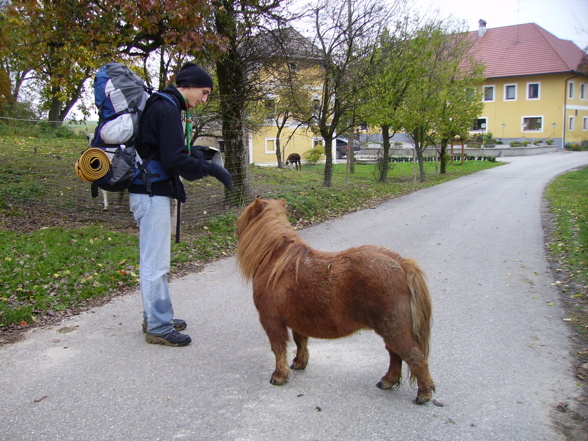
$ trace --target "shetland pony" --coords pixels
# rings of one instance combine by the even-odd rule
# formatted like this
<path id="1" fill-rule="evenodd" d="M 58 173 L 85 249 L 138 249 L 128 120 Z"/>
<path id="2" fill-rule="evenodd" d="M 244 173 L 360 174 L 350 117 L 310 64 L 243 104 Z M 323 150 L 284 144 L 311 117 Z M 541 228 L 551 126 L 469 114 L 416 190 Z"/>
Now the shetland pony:
<path id="1" fill-rule="evenodd" d="M 286 165 L 292 164 L 296 170 L 300 170 L 301 168 L 301 159 L 300 155 L 296 153 L 293 153 L 288 156 L 286 161 Z"/>
<path id="2" fill-rule="evenodd" d="M 333 339 L 349 335 L 360 329 L 372 329 L 383 338 L 390 357 L 389 370 L 376 385 L 384 390 L 400 385 L 402 360 L 409 366 L 411 382 L 416 380 L 418 388 L 415 404 L 424 404 L 431 399 L 435 387 L 427 365 L 431 322 L 431 301 L 423 273 L 415 261 L 403 258 L 387 248 L 376 246 L 362 246 L 339 252 L 326 252 L 313 249 L 299 238 L 287 218 L 285 200 L 257 199 L 240 215 L 236 223 L 238 240 L 237 260 L 243 277 L 252 281 L 254 303 L 276 359 L 276 367 L 269 381 L 275 385 L 283 385 L 288 380 L 287 347 L 290 327 L 297 350 L 291 368 L 297 370 L 305 369 L 309 360 L 308 337 Z"/>

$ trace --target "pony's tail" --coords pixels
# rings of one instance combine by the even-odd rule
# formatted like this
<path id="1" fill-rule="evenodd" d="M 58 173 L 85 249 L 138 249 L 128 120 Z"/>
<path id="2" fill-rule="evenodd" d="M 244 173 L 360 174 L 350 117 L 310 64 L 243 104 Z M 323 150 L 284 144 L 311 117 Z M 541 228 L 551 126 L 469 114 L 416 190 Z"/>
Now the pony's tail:
<path id="1" fill-rule="evenodd" d="M 408 287 L 411 295 L 412 334 L 425 358 L 425 362 L 428 358 L 429 352 L 429 344 L 431 329 L 432 309 L 430 295 L 425 279 L 424 273 L 415 261 L 411 259 L 402 259 L 402 266 L 406 274 Z"/>

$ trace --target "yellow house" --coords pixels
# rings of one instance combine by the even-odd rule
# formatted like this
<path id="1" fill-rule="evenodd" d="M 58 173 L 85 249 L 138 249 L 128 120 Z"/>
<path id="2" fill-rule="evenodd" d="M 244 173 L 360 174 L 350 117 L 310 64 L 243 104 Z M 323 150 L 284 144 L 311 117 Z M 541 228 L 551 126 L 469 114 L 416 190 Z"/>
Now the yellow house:
<path id="1" fill-rule="evenodd" d="M 320 58 L 314 45 L 292 27 L 262 34 L 258 43 L 266 49 L 267 57 L 272 59 L 272 66 L 259 73 L 258 81 L 265 86 L 265 99 L 259 106 L 263 115 L 263 122 L 249 134 L 249 158 L 251 163 L 277 165 L 276 149 L 278 144 L 277 136 L 278 124 L 282 125 L 286 111 L 288 116 L 279 137 L 279 143 L 281 150 L 281 159 L 285 163 L 289 154 L 296 153 L 302 156 L 323 139 L 313 134 L 308 125 L 300 120 L 309 121 L 312 116 L 313 103 L 318 102 L 320 87 L 314 87 L 320 75 Z M 290 105 L 291 100 L 298 102 L 298 106 Z"/>
<path id="2" fill-rule="evenodd" d="M 481 20 L 479 30 L 469 34 L 474 43 L 470 54 L 485 65 L 485 80 L 481 90 L 484 108 L 472 132 L 489 133 L 506 144 L 512 141 L 545 142 L 550 139 L 560 148 L 567 144 L 588 140 L 588 77 L 586 67 L 586 54 L 571 41 L 560 39 L 533 23 L 487 29 L 485 21 Z"/>
<path id="3" fill-rule="evenodd" d="M 275 126 L 268 125 L 261 128 L 250 134 L 249 144 L 251 147 L 249 152 L 250 156 L 250 162 L 258 164 L 269 164 L 273 165 L 277 164 L 276 146 L 277 146 L 276 134 L 277 130 Z M 285 162 L 289 154 L 296 153 L 302 155 L 313 148 L 317 142 L 320 142 L 320 138 L 315 137 L 311 132 L 307 126 L 298 127 L 294 132 L 295 124 L 294 122 L 283 129 L 280 138 L 280 145 L 283 153 L 281 159 Z"/>

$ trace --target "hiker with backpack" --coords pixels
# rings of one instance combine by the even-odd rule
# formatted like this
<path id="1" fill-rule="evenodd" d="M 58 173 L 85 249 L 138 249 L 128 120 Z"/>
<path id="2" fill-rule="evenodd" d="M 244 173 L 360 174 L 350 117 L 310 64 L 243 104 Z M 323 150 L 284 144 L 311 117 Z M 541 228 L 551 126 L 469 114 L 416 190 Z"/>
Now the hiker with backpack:
<path id="1" fill-rule="evenodd" d="M 203 68 L 189 62 L 184 64 L 176 76 L 175 85 L 170 84 L 161 92 L 155 92 L 149 97 L 142 116 L 135 149 L 141 158 L 152 158 L 151 162 L 161 165 L 161 172 L 150 172 L 152 176 L 159 175 L 158 179 L 151 180 L 149 176 L 133 181 L 129 187 L 131 209 L 139 227 L 140 243 L 140 284 L 144 309 L 143 329 L 148 343 L 172 346 L 185 346 L 191 343 L 191 338 L 182 332 L 187 326 L 186 321 L 175 318 L 167 282 L 171 253 L 171 231 L 170 208 L 172 198 L 182 203 L 187 199 L 181 178 L 191 181 L 212 175 L 228 188 L 232 187 L 231 175 L 222 166 L 205 160 L 200 151 L 190 151 L 190 109 L 206 102 L 213 88 L 213 79 Z"/>

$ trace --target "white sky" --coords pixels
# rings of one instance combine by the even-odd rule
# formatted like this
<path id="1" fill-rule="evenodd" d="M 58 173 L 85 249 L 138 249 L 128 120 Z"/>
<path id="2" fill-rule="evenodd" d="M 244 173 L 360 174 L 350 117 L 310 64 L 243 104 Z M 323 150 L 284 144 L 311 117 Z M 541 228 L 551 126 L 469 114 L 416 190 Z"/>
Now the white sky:
<path id="1" fill-rule="evenodd" d="M 559 38 L 573 41 L 582 49 L 588 46 L 588 0 L 443 0 L 408 0 L 410 6 L 420 11 L 432 13 L 436 10 L 440 12 L 439 17 L 446 17 L 450 15 L 457 19 L 465 21 L 470 30 L 478 30 L 478 19 L 484 19 L 487 23 L 487 29 L 505 26 L 528 23 L 535 23 Z"/>

